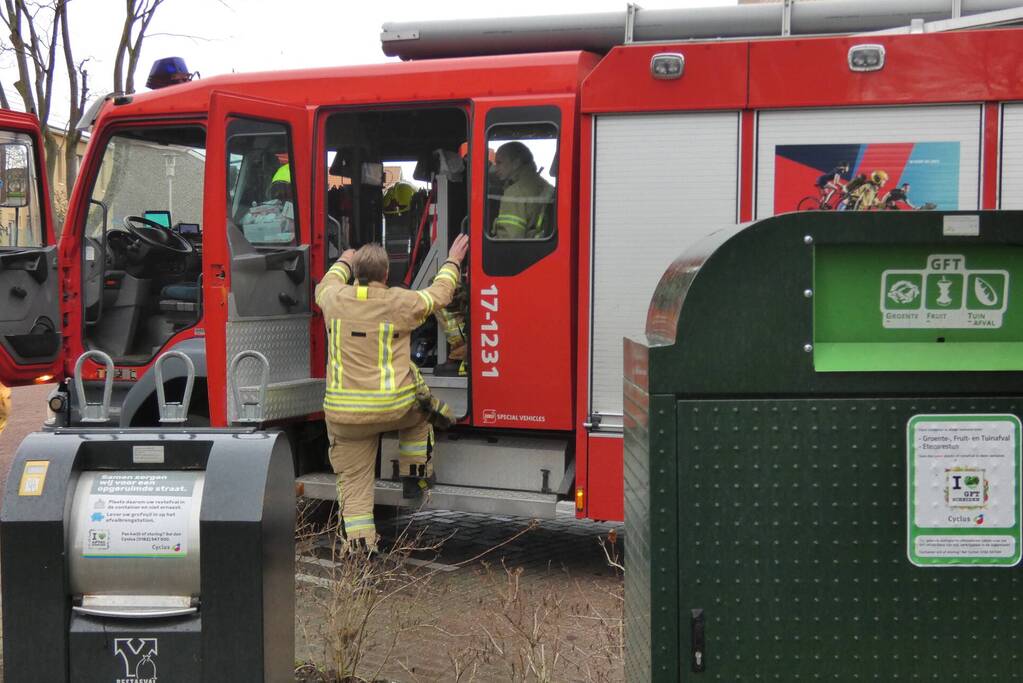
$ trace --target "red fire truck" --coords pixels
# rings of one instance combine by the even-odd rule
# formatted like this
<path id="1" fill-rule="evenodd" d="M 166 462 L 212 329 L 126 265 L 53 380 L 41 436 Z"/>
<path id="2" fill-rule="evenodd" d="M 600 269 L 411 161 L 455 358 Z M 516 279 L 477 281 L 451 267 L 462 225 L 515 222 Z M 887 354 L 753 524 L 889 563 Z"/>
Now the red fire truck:
<path id="1" fill-rule="evenodd" d="M 622 337 L 643 333 L 649 297 L 666 266 L 698 238 L 718 228 L 797 209 L 838 210 L 1023 208 L 1023 41 L 1016 29 L 986 26 L 1020 22 L 1018 3 L 989 1 L 973 16 L 964 0 L 961 17 L 914 14 L 885 1 L 884 20 L 834 11 L 831 24 L 818 11 L 846 1 L 719 8 L 713 16 L 636 11 L 596 18 L 618 23 L 611 38 L 582 31 L 600 22 L 559 17 L 540 21 L 384 26 L 384 49 L 408 59 L 379 65 L 217 76 L 107 100 L 89 120 L 94 128 L 57 248 L 37 128 L 30 117 L 2 113 L 3 225 L 0 229 L 0 380 L 8 384 L 61 380 L 51 399 L 49 425 L 129 429 L 236 425 L 288 431 L 296 458 L 296 474 L 306 497 L 334 497 L 320 407 L 324 391 L 325 333 L 311 290 L 343 248 L 378 240 L 389 250 L 394 285 L 427 283 L 460 230 L 472 235 L 466 274 L 467 373 L 443 372 L 449 349 L 440 325 L 424 328 L 412 345 L 428 381 L 462 416 L 456 428 L 438 436 L 437 483 L 428 504 L 455 509 L 547 516 L 570 510 L 582 518 L 623 519 Z M 545 227 L 522 239 L 500 239 L 493 227 L 504 187 L 488 170 L 494 150 L 512 141 L 529 149 L 549 194 L 544 201 Z M 377 499 L 401 503 L 394 440 L 382 439 Z M 398 166 L 416 183 L 403 200 L 385 203 L 388 169 Z M 775 38 L 751 19 L 778 22 Z"/>

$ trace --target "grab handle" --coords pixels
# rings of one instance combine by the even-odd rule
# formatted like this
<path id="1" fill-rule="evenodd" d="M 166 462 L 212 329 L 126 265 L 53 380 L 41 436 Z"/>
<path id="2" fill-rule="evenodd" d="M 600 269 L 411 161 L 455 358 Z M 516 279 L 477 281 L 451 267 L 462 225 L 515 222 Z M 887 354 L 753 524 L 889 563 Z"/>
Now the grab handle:
<path id="1" fill-rule="evenodd" d="M 263 354 L 254 350 L 244 350 L 235 355 L 231 362 L 228 374 L 231 379 L 232 393 L 234 400 L 234 414 L 232 422 L 241 423 L 259 423 L 263 421 L 264 417 L 266 393 L 269 380 L 269 362 Z M 262 364 L 262 373 L 260 382 L 255 389 L 247 388 L 243 391 L 241 387 L 237 371 L 241 360 L 247 358 L 254 358 Z"/>
<path id="2" fill-rule="evenodd" d="M 113 362 L 109 355 L 99 350 L 93 350 L 83 353 L 77 360 L 74 372 L 74 382 L 82 423 L 104 423 L 109 421 L 109 411 L 111 399 L 114 370 Z M 82 375 L 82 370 L 85 360 L 90 358 L 96 358 L 105 364 L 106 369 L 102 399 L 101 403 L 87 403 Z"/>
<path id="3" fill-rule="evenodd" d="M 187 421 L 188 410 L 192 394 L 195 376 L 195 367 L 193 362 L 187 355 L 180 351 L 167 351 L 158 358 L 154 365 L 159 413 L 159 422 L 164 423 L 183 423 Z M 186 385 L 180 402 L 170 402 L 166 401 L 162 367 L 164 363 L 171 357 L 180 358 L 186 367 Z"/>

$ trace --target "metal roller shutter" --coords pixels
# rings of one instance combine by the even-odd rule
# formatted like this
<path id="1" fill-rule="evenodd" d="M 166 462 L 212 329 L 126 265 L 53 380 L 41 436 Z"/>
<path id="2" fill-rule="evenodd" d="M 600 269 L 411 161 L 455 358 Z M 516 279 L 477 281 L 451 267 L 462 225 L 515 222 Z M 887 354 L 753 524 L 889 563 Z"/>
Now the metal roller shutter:
<path id="1" fill-rule="evenodd" d="M 1023 103 L 1006 104 L 1003 111 L 1003 134 L 1001 164 L 1000 209 L 1023 209 Z"/>
<path id="2" fill-rule="evenodd" d="M 645 330 L 648 303 L 664 270 L 688 247 L 709 232 L 735 223 L 737 214 L 739 115 L 727 113 L 598 116 L 595 127 L 593 230 L 591 284 L 592 325 L 591 334 L 590 411 L 604 415 L 604 426 L 620 426 L 622 411 L 623 336 L 641 336 Z"/>
<path id="3" fill-rule="evenodd" d="M 974 211 L 979 207 L 981 107 L 977 105 L 930 106 L 833 109 L 761 112 L 758 119 L 756 216 L 764 219 L 775 214 L 776 157 L 779 146 L 825 145 L 849 148 L 858 145 L 882 145 L 886 143 L 958 143 L 958 159 L 940 159 L 941 173 L 958 173 L 958 189 L 952 177 L 952 186 L 942 195 L 948 199 L 943 207 Z M 918 183 L 909 196 L 917 205 L 937 198 L 926 195 L 936 190 Z M 797 193 L 811 195 L 815 193 L 813 182 L 804 180 Z M 891 184 L 895 183 L 901 174 L 897 163 L 886 169 L 892 175 Z M 949 147 L 938 144 L 939 155 L 947 152 Z M 916 159 L 921 164 L 933 163 L 935 159 Z M 878 165 L 864 161 L 868 172 Z M 928 173 L 925 167 L 917 169 L 917 173 Z"/>

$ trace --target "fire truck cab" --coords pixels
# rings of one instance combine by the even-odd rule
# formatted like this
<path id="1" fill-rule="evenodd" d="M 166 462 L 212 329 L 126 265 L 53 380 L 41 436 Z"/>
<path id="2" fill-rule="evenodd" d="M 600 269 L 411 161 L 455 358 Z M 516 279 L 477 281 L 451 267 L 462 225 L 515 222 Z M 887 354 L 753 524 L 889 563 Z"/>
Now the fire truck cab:
<path id="1" fill-rule="evenodd" d="M 714 229 L 787 211 L 837 209 L 818 180 L 846 161 L 838 186 L 884 169 L 874 193 L 904 211 L 927 204 L 946 210 L 1018 208 L 1023 195 L 1023 89 L 1018 74 L 1023 45 L 1014 29 L 913 34 L 637 43 L 608 47 L 605 55 L 580 50 L 416 60 L 375 65 L 218 76 L 106 101 L 97 117 L 57 250 L 48 204 L 0 192 L 0 211 L 18 211 L 16 239 L 0 247 L 0 291 L 7 302 L 0 325 L 0 380 L 12 384 L 68 377 L 51 402 L 51 426 L 80 425 L 87 411 L 70 378 L 78 378 L 90 399 L 110 392 L 103 424 L 124 428 L 161 426 L 160 391 L 179 397 L 195 375 L 184 426 L 248 424 L 288 431 L 305 496 L 334 498 L 321 413 L 326 355 L 324 322 L 312 299 L 312 289 L 343 249 L 381 241 L 391 257 L 391 285 L 420 287 L 431 280 L 457 233 L 469 233 L 472 247 L 464 271 L 465 364 L 447 362 L 450 348 L 443 326 L 433 321 L 417 333 L 412 352 L 432 388 L 455 408 L 461 422 L 438 439 L 437 484 L 430 505 L 457 509 L 548 516 L 571 510 L 578 516 L 615 520 L 623 517 L 622 336 L 642 333 L 650 294 L 673 258 Z M 546 192 L 531 198 L 537 220 L 521 235 L 508 237 L 495 230 L 506 182 L 493 171 L 495 154 L 509 142 L 528 150 Z M 39 141 L 26 118 L 3 115 L 0 153 L 24 155 L 22 177 L 34 181 L 30 199 L 46 197 Z M 378 501 L 400 503 L 402 491 L 392 468 L 397 443 L 384 437 L 378 467 Z M 734 361 L 757 373 L 755 352 Z M 193 367 L 172 358 L 156 363 L 169 350 L 188 357 Z M 399 172 L 409 190 L 389 194 Z"/>
<path id="2" fill-rule="evenodd" d="M 461 314 L 479 329 L 463 363 L 446 363 L 449 345 L 442 325 L 430 320 L 413 342 L 414 357 L 432 388 L 450 404 L 464 424 L 483 428 L 476 434 L 463 427 L 437 447 L 447 455 L 435 496 L 450 506 L 554 514 L 555 503 L 572 495 L 571 454 L 573 363 L 577 92 L 597 57 L 579 53 L 454 60 L 444 64 L 406 64 L 210 78 L 158 91 L 109 100 L 97 118 L 61 240 L 60 266 L 51 258 L 49 278 L 25 298 L 49 304 L 46 331 L 61 343 L 46 356 L 49 366 L 19 364 L 14 335 L 5 337 L 10 365 L 24 372 L 4 376 L 12 384 L 49 374 L 74 377 L 76 362 L 87 352 L 102 352 L 89 355 L 77 370 L 90 403 L 111 383 L 107 427 L 160 427 L 156 361 L 165 351 L 178 351 L 193 361 L 194 383 L 185 426 L 224 426 L 246 421 L 288 429 L 308 495 L 334 496 L 320 414 L 324 388 L 325 330 L 311 290 L 344 248 L 382 241 L 390 254 L 392 285 L 419 287 L 429 283 L 459 231 L 473 235 Z M 499 148 L 513 141 L 531 151 L 537 173 L 551 190 L 541 199 L 542 226 L 526 237 L 499 237 L 491 229 L 502 205 L 496 174 L 487 172 Z M 157 368 L 168 397 L 179 397 L 186 386 L 186 364 L 169 359 Z M 53 424 L 79 424 L 83 416 L 77 392 L 67 390 Z M 397 168 L 411 195 L 385 204 Z M 510 507 L 495 506 L 494 495 L 481 489 L 515 491 Z M 382 486 L 392 475 L 386 438 L 381 463 Z M 267 364 L 248 359 L 231 364 L 242 351 L 257 351 Z M 453 489 L 475 498 L 461 506 Z M 513 78 L 494 79 L 495 66 Z M 384 485 L 381 496 L 401 495 Z"/>

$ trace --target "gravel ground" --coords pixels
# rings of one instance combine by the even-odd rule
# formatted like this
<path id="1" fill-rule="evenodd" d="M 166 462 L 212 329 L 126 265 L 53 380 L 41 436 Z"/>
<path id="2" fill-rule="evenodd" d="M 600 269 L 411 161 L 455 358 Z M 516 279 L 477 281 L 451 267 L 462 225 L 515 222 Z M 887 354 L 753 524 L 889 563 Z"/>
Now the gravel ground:
<path id="1" fill-rule="evenodd" d="M 356 649 L 362 655 L 357 671 L 361 679 L 392 681 L 623 681 L 622 630 L 622 573 L 608 562 L 607 552 L 619 559 L 624 553 L 620 526 L 573 520 L 544 521 L 451 512 L 419 512 L 378 508 L 378 527 L 383 538 L 381 556 L 369 562 L 335 561 L 328 531 L 300 543 L 296 582 L 296 660 L 321 670 L 332 670 L 333 652 Z M 0 438 L 0 484 L 4 484 L 20 440 L 40 426 L 45 414 L 44 400 L 53 385 L 14 388 L 12 417 Z"/>

